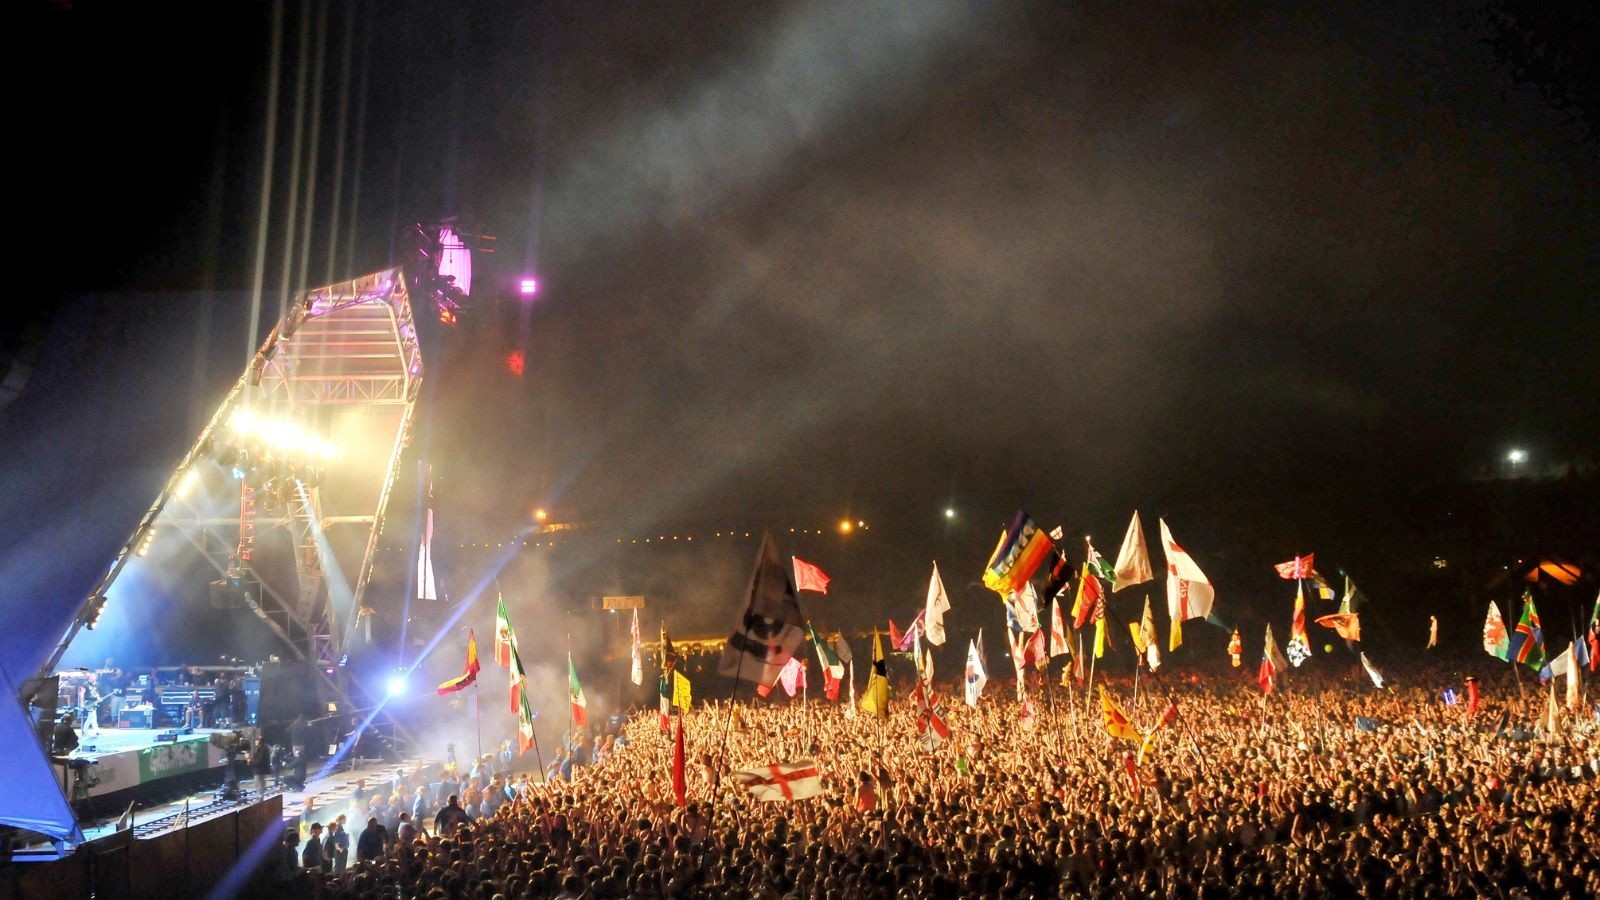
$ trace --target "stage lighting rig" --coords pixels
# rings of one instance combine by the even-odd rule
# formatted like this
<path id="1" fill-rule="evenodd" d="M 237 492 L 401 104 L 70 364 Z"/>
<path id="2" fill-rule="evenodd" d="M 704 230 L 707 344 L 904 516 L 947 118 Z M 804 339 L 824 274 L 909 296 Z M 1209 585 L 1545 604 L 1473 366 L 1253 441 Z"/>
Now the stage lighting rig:
<path id="1" fill-rule="evenodd" d="M 83 613 L 84 626 L 89 630 L 94 630 L 100 618 L 108 599 L 105 595 L 101 594 L 91 598 Z"/>
<path id="2" fill-rule="evenodd" d="M 468 309 L 472 290 L 474 257 L 493 253 L 495 237 L 487 233 L 480 225 L 464 223 L 452 217 L 441 221 L 416 223 L 412 233 L 419 264 L 415 269 L 415 279 L 418 295 L 428 298 L 441 324 L 452 327 Z"/>

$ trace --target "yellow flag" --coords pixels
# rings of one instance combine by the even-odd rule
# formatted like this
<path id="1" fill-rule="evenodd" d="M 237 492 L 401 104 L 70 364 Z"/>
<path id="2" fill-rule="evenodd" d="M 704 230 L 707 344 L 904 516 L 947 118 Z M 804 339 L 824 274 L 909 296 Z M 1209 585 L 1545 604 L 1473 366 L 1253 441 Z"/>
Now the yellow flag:
<path id="1" fill-rule="evenodd" d="M 1173 618 L 1171 625 L 1171 631 L 1169 645 L 1169 652 L 1175 651 L 1182 643 L 1181 619 Z"/>
<path id="2" fill-rule="evenodd" d="M 689 710 L 692 702 L 691 685 L 689 679 L 681 672 L 674 670 L 672 705 L 684 711 Z"/>
<path id="3" fill-rule="evenodd" d="M 874 636 L 871 671 L 860 705 L 862 710 L 881 719 L 888 719 L 889 684 L 886 675 L 886 663 L 883 655 L 880 636 L 875 629 Z"/>
<path id="4" fill-rule="evenodd" d="M 1147 646 L 1142 630 L 1138 623 L 1128 623 L 1132 641 L 1137 653 L 1141 655 L 1145 653 Z"/>
<path id="5" fill-rule="evenodd" d="M 1107 644 L 1107 629 L 1105 617 L 1101 617 L 1095 621 L 1095 640 L 1094 655 L 1096 659 L 1103 658 Z"/>

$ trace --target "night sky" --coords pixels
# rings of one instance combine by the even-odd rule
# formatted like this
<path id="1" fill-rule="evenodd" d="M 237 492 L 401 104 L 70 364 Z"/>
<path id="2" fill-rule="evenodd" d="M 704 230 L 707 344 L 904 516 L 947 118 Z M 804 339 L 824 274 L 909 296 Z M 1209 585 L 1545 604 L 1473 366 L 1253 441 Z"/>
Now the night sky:
<path id="1" fill-rule="evenodd" d="M 1152 543 L 1159 514 L 1230 597 L 1224 577 L 1314 549 L 1352 566 L 1464 473 L 1497 465 L 1515 445 L 1540 465 L 1593 462 L 1600 435 L 1600 221 L 1594 12 L 1529 4 L 1250 4 L 867 3 L 338 3 L 310 6 L 303 138 L 309 143 L 319 47 L 325 47 L 316 166 L 288 208 L 302 6 L 287 2 L 262 321 L 276 319 L 288 222 L 312 224 L 306 267 L 294 262 L 288 284 L 318 284 L 404 262 L 406 225 L 456 215 L 496 236 L 467 316 L 436 344 L 432 405 L 417 446 L 435 462 L 456 541 L 504 535 L 542 504 L 560 518 L 638 532 L 731 519 L 781 526 L 871 520 L 883 573 L 912 607 L 931 555 L 973 581 L 1000 527 L 1019 506 L 1113 554 L 1132 507 L 1142 510 Z M 271 3 L 29 3 L 24 32 L 49 62 L 20 88 L 17 226 L 46 253 L 14 256 L 30 297 L 9 300 L 0 334 L 0 371 L 33 346 L 47 363 L 0 407 L 5 486 L 0 595 L 8 615 L 46 603 L 39 632 L 50 641 L 244 362 L 260 198 L 273 10 Z M 36 636 L 8 638 L 7 661 L 41 655 Z M 524 272 L 542 284 L 529 306 L 511 288 Z M 43 547 L 72 547 L 35 577 Z M 520 378 L 503 365 L 519 349 L 529 362 Z"/>

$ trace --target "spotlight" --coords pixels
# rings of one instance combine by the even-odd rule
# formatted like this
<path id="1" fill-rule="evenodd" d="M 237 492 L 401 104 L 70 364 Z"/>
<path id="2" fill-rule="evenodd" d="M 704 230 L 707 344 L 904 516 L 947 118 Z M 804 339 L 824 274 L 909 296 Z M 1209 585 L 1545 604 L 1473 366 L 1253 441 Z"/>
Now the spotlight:
<path id="1" fill-rule="evenodd" d="M 520 280 L 519 287 L 520 294 L 525 297 L 531 297 L 537 293 L 538 286 L 536 278 L 526 277 Z"/>
<path id="2" fill-rule="evenodd" d="M 848 520 L 841 520 L 838 526 L 838 530 L 840 534 L 849 534 L 855 529 L 855 524 Z"/>
<path id="3" fill-rule="evenodd" d="M 1523 449 L 1513 449 L 1508 453 L 1507 460 L 1513 464 L 1519 464 L 1526 461 L 1528 455 Z"/>
<path id="4" fill-rule="evenodd" d="M 955 518 L 956 512 L 954 508 L 946 508 L 944 512 L 944 516 L 947 520 Z"/>
<path id="5" fill-rule="evenodd" d="M 389 677 L 386 687 L 388 698 L 397 698 L 404 695 L 408 686 L 406 677 L 402 674 L 397 674 Z"/>

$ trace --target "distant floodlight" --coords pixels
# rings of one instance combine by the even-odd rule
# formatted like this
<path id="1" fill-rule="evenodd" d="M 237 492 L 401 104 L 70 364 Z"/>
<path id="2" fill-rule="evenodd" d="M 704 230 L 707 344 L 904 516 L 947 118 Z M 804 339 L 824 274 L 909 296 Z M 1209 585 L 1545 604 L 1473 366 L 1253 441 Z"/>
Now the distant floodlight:
<path id="1" fill-rule="evenodd" d="M 947 519 L 954 519 L 956 515 L 956 512 L 954 508 L 949 508 L 947 507 L 944 511 L 944 517 Z"/>
<path id="2" fill-rule="evenodd" d="M 536 278 L 527 277 L 520 279 L 519 286 L 520 294 L 526 297 L 531 297 L 537 293 L 538 285 Z"/>
<path id="3" fill-rule="evenodd" d="M 388 697 L 392 698 L 396 698 L 404 695 L 407 689 L 407 680 L 405 676 L 396 674 L 388 679 L 386 688 Z"/>
<path id="4" fill-rule="evenodd" d="M 1527 460 L 1527 452 L 1521 449 L 1513 449 L 1508 453 L 1507 460 L 1513 464 L 1519 464 Z"/>
<path id="5" fill-rule="evenodd" d="M 854 523 L 848 520 L 841 520 L 838 526 L 839 533 L 844 534 L 849 534 L 853 531 L 855 526 Z"/>

